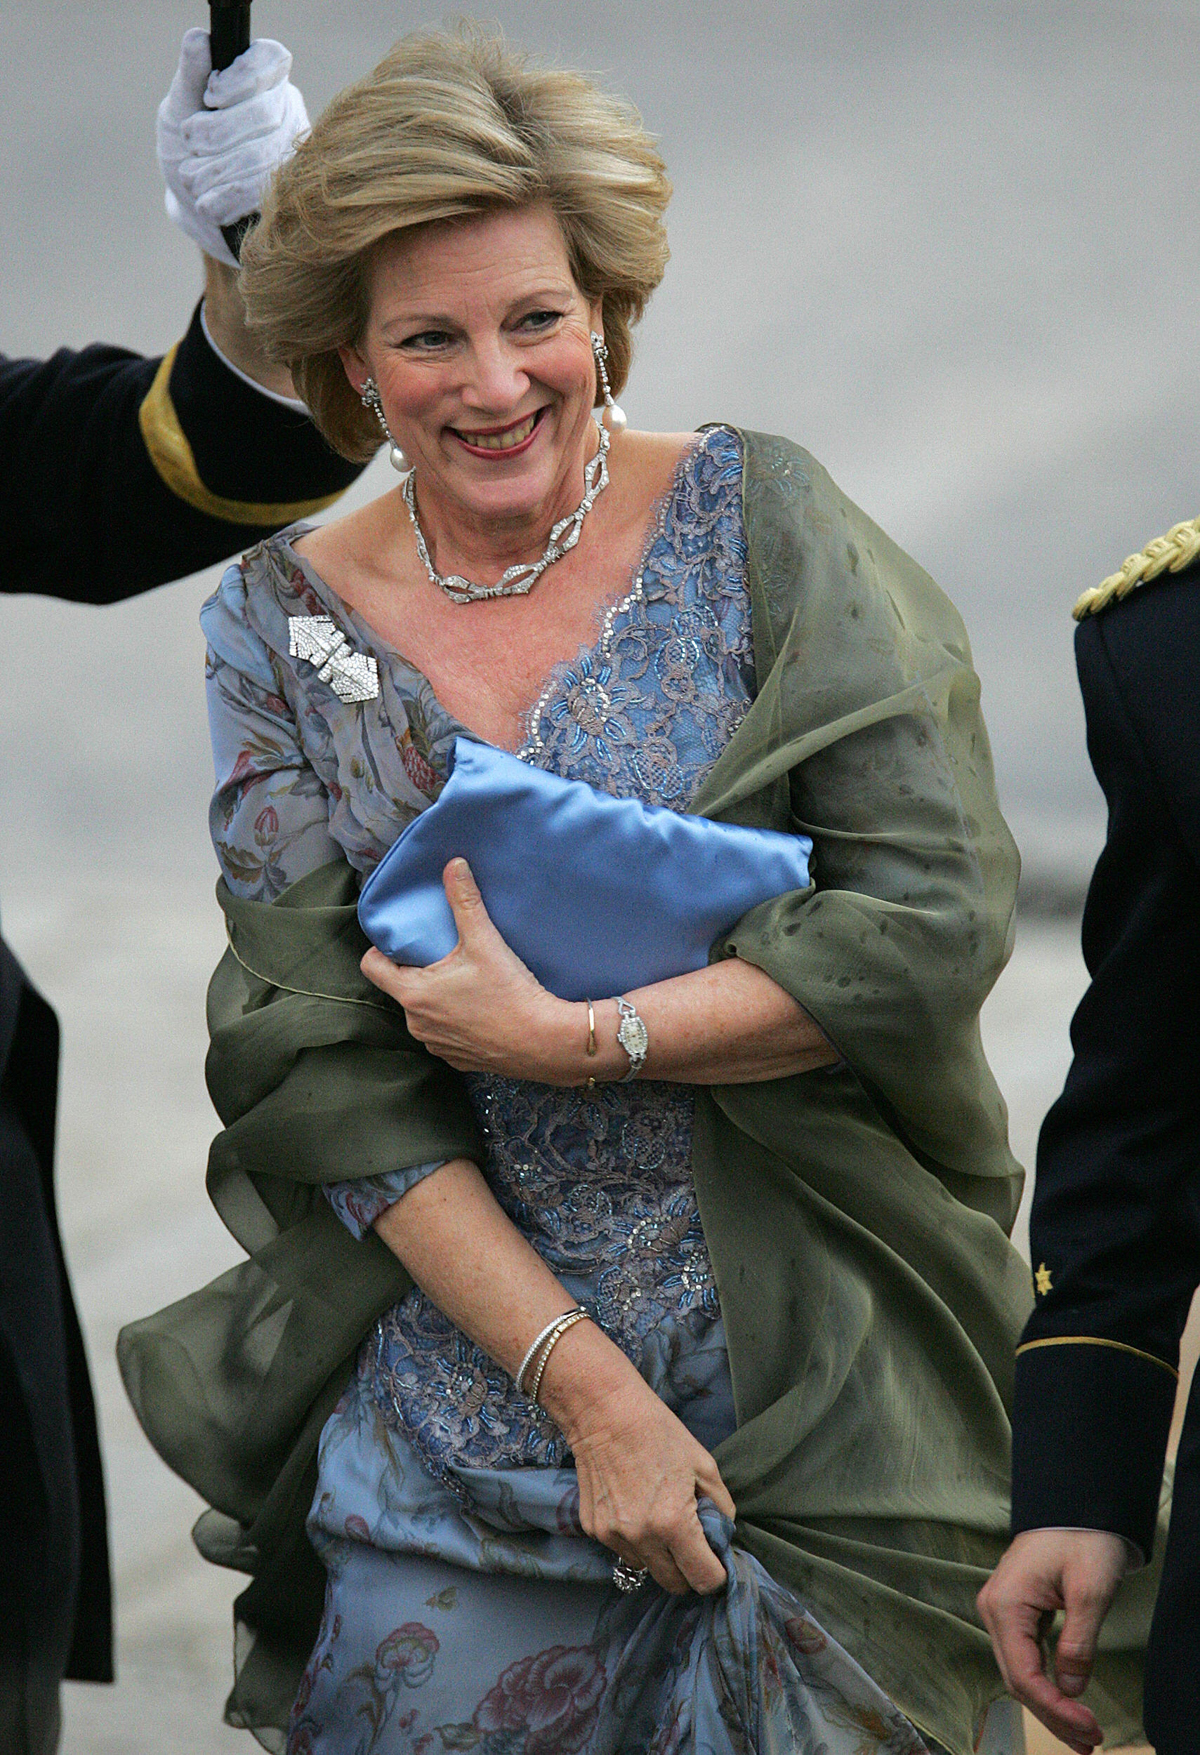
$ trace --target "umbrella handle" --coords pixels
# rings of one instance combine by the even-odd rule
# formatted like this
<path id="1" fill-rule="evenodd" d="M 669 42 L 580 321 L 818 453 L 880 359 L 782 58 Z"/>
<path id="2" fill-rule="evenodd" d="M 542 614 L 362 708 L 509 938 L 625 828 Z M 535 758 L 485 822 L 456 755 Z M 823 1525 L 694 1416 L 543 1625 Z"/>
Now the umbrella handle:
<path id="1" fill-rule="evenodd" d="M 219 71 L 229 66 L 251 43 L 250 13 L 252 0 L 209 0 L 212 70 Z M 244 216 L 221 228 L 226 244 L 235 258 L 239 257 L 244 237 L 260 216 L 255 212 Z"/>

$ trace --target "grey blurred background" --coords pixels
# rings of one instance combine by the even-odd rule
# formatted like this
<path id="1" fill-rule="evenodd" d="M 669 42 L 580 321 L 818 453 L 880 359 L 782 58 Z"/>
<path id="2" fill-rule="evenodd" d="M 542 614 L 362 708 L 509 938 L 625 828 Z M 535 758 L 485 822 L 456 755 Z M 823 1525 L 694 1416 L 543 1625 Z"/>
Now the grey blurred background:
<path id="1" fill-rule="evenodd" d="M 986 1015 L 989 1046 L 1011 1105 L 1016 1148 L 1029 1162 L 1037 1124 L 1067 1065 L 1066 1021 L 1083 982 L 1073 916 L 1103 831 L 1103 805 L 1087 766 L 1071 656 L 1070 603 L 1148 538 L 1200 510 L 1194 297 L 1200 253 L 1196 212 L 1200 4 L 689 0 L 648 6 L 627 0 L 524 0 L 482 8 L 518 43 L 593 71 L 634 99 L 661 140 L 674 181 L 671 269 L 642 327 L 626 406 L 635 424 L 677 428 L 720 417 L 794 436 L 936 577 L 962 609 L 974 643 L 1004 802 L 1025 854 L 1027 877 L 1017 955 Z M 6 932 L 64 1017 L 65 1043 L 60 1184 L 66 1233 L 100 1384 L 118 1564 L 122 1681 L 116 1690 L 69 1689 L 66 1755 L 234 1750 L 239 1740 L 217 1723 L 228 1666 L 230 1579 L 203 1568 L 186 1543 L 195 1500 L 150 1455 L 123 1403 L 111 1359 L 115 1327 L 226 1266 L 234 1250 L 203 1203 L 203 1158 L 213 1124 L 202 1083 L 204 981 L 222 946 L 204 818 L 209 772 L 196 615 L 214 574 L 103 612 L 27 598 L 0 602 L 0 716 L 3 722 L 0 877 Z M 0 347 L 14 355 L 102 339 L 160 352 L 182 333 L 200 282 L 196 252 L 164 219 L 152 128 L 186 26 L 208 20 L 197 0 L 0 0 L 0 90 L 6 133 L 0 167 Z M 254 32 L 286 40 L 312 114 L 411 27 L 443 21 L 440 10 L 371 0 L 257 0 Z M 387 467 L 377 464 L 353 497 L 380 491 Z"/>

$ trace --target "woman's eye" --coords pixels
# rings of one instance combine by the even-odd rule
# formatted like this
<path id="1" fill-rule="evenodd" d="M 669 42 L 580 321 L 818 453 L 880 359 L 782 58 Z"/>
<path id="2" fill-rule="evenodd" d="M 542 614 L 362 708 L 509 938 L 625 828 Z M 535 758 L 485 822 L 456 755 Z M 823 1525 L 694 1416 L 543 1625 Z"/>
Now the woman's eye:
<path id="1" fill-rule="evenodd" d="M 452 339 L 447 331 L 427 330 L 406 338 L 402 344 L 404 348 L 417 351 L 431 351 L 446 346 Z"/>
<path id="2" fill-rule="evenodd" d="M 562 313 L 552 310 L 538 310 L 526 314 L 521 320 L 520 326 L 528 331 L 538 332 L 551 328 L 559 319 Z"/>

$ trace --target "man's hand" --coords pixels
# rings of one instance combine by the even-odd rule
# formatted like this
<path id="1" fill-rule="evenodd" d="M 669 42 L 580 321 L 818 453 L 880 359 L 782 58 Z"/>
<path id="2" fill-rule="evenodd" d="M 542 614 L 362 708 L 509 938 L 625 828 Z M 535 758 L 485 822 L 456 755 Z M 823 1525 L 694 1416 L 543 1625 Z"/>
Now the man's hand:
<path id="1" fill-rule="evenodd" d="M 1088 1755 L 1104 1738 L 1097 1719 L 1078 1699 L 1090 1679 L 1099 1631 L 1129 1559 L 1124 1539 L 1104 1531 L 1047 1529 L 1026 1531 L 1016 1537 L 978 1598 L 978 1607 L 990 1634 L 1003 1679 L 1011 1694 L 1078 1755 Z M 1045 1673 L 1039 1633 L 1043 1616 L 1063 1609 L 1065 1617 L 1054 1660 L 1055 1681 Z"/>
<path id="2" fill-rule="evenodd" d="M 293 151 L 297 138 L 310 127 L 302 96 L 289 78 L 293 58 L 283 45 L 271 39 L 258 39 L 227 68 L 213 74 L 208 32 L 193 27 L 183 38 L 179 63 L 169 91 L 157 114 L 158 158 L 167 187 L 166 212 L 208 256 L 236 270 L 237 264 L 222 235 L 220 228 L 258 210 L 270 176 Z"/>

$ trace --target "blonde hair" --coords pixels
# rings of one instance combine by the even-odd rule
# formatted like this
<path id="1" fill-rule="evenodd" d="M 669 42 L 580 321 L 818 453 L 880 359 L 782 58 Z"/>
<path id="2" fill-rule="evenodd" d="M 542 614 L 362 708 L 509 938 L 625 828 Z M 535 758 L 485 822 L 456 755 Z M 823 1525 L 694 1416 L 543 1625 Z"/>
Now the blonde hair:
<path id="1" fill-rule="evenodd" d="M 372 254 L 381 241 L 411 227 L 545 200 L 558 218 L 576 284 L 589 301 L 601 299 L 611 390 L 618 395 L 628 376 L 632 347 L 630 331 L 662 277 L 668 257 L 663 215 L 671 191 L 663 163 L 634 108 L 575 72 L 539 67 L 475 26 L 415 36 L 402 39 L 369 75 L 337 96 L 277 175 L 264 202 L 262 219 L 245 240 L 241 281 L 249 320 L 272 358 L 287 365 L 319 428 L 342 456 L 366 462 L 380 446 L 379 426 L 348 383 L 337 349 L 358 342 L 368 317 L 368 280 Z"/>

